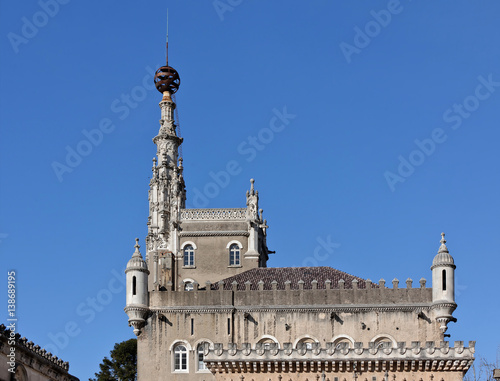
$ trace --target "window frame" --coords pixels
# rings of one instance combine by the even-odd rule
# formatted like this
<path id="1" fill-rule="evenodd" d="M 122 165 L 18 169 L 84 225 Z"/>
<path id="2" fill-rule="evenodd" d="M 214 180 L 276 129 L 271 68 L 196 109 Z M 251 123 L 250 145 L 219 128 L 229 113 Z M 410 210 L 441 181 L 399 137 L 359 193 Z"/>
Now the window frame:
<path id="1" fill-rule="evenodd" d="M 210 372 L 203 360 L 204 358 L 204 344 L 206 343 L 210 344 L 207 342 L 202 342 L 197 345 L 196 350 L 196 356 L 197 372 Z M 199 367 L 201 363 L 203 367 Z M 200 358 L 201 356 L 201 360 L 200 362 Z"/>
<path id="2" fill-rule="evenodd" d="M 173 349 L 173 367 L 172 371 L 176 373 L 189 373 L 189 355 L 188 357 L 189 352 L 188 347 L 183 343 L 177 343 Z M 182 362 L 184 356 L 184 362 Z M 183 368 L 183 363 L 185 364 Z"/>
<path id="3" fill-rule="evenodd" d="M 241 266 L 241 250 L 240 246 L 236 243 L 232 243 L 229 247 L 229 266 L 233 267 L 237 267 Z"/>
<path id="4" fill-rule="evenodd" d="M 195 252 L 196 250 L 194 246 L 192 244 L 188 243 L 182 248 L 183 252 L 183 268 L 195 268 L 195 260 L 196 256 Z"/>

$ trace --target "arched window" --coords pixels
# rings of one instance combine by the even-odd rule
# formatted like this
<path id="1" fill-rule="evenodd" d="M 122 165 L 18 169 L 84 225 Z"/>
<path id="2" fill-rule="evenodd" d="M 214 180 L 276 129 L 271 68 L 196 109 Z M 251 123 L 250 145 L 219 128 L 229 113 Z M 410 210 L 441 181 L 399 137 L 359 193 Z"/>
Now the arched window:
<path id="1" fill-rule="evenodd" d="M 186 291 L 190 291 L 194 290 L 194 284 L 192 282 L 188 281 L 186 282 L 185 282 L 184 286 L 184 290 Z"/>
<path id="2" fill-rule="evenodd" d="M 194 249 L 192 245 L 188 245 L 184 247 L 184 266 L 194 266 Z"/>
<path id="3" fill-rule="evenodd" d="M 232 244 L 229 249 L 230 258 L 229 263 L 230 266 L 233 266 L 240 265 L 240 249 L 238 245 L 236 244 Z"/>
<path id="4" fill-rule="evenodd" d="M 204 360 L 204 347 L 205 343 L 200 343 L 197 347 L 197 354 L 198 370 L 205 370 L 207 369 L 206 365 L 203 360 Z"/>
<path id="5" fill-rule="evenodd" d="M 132 294 L 135 295 L 136 295 L 136 276 L 133 276 L 132 281 Z"/>
<path id="6" fill-rule="evenodd" d="M 184 345 L 177 345 L 174 350 L 174 370 L 177 371 L 186 371 L 188 370 L 187 349 Z"/>
<path id="7" fill-rule="evenodd" d="M 446 270 L 443 269 L 442 272 L 442 290 L 445 291 L 446 291 L 446 285 L 447 287 L 446 280 Z"/>

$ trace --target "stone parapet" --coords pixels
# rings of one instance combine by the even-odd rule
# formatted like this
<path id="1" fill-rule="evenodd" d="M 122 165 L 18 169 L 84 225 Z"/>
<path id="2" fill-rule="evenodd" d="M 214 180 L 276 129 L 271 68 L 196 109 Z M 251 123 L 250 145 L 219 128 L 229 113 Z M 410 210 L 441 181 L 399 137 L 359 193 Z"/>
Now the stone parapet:
<path id="1" fill-rule="evenodd" d="M 21 337 L 19 333 L 14 334 L 16 353 L 16 359 L 24 353 L 23 357 L 35 359 L 36 361 L 31 361 L 32 366 L 35 366 L 37 362 L 40 364 L 38 370 L 47 375 L 53 378 L 60 373 L 67 375 L 63 378 L 56 377 L 61 380 L 78 381 L 78 378 L 68 374 L 69 368 L 69 363 L 64 361 L 43 348 L 24 337 Z M 11 332 L 5 325 L 1 324 L 0 327 L 0 350 L 3 351 L 3 347 L 7 348 L 11 346 L 7 344 L 11 339 Z"/>
<path id="2" fill-rule="evenodd" d="M 181 221 L 202 221 L 210 220 L 215 221 L 224 220 L 241 221 L 245 221 L 247 209 L 245 208 L 223 208 L 217 209 L 211 208 L 213 209 L 181 209 L 180 213 L 180 217 Z"/>
<path id="3" fill-rule="evenodd" d="M 269 372 L 273 373 L 310 372 L 326 371 L 330 373 L 335 372 L 428 372 L 455 371 L 466 372 L 474 361 L 475 341 L 469 342 L 469 347 L 464 347 L 463 341 L 455 341 L 455 347 L 449 347 L 449 342 L 443 341 L 436 345 L 434 341 L 424 342 L 412 342 L 408 347 L 405 342 L 398 342 L 396 348 L 386 344 L 378 346 L 371 345 L 367 348 L 363 348 L 361 343 L 355 343 L 353 349 L 344 344 L 327 343 L 325 347 L 320 347 L 318 343 L 314 343 L 309 347 L 303 345 L 293 348 L 292 343 L 284 343 L 283 348 L 278 348 L 277 344 L 257 345 L 253 349 L 250 343 L 244 343 L 239 347 L 235 344 L 230 344 L 226 349 L 220 344 L 215 344 L 212 350 L 206 346 L 204 360 L 210 370 L 214 373 L 250 373 Z"/>
<path id="4" fill-rule="evenodd" d="M 197 307 L 202 306 L 220 307 L 229 306 L 250 310 L 255 309 L 269 308 L 274 310 L 282 308 L 310 308 L 311 306 L 347 308 L 359 308 L 387 310 L 401 309 L 405 305 L 415 309 L 430 309 L 432 305 L 432 289 L 423 287 L 413 288 L 387 288 L 379 283 L 379 287 L 371 287 L 363 289 L 351 288 L 353 289 L 330 288 L 331 282 L 327 281 L 325 288 L 301 289 L 293 289 L 289 287 L 283 290 L 273 289 L 264 291 L 261 284 L 257 284 L 256 290 L 248 282 L 241 285 L 233 283 L 230 290 L 225 289 L 220 281 L 217 285 L 219 289 L 214 289 L 209 281 L 201 288 L 199 284 L 194 283 L 194 291 L 157 291 L 150 293 L 150 307 L 162 309 L 169 309 Z"/>

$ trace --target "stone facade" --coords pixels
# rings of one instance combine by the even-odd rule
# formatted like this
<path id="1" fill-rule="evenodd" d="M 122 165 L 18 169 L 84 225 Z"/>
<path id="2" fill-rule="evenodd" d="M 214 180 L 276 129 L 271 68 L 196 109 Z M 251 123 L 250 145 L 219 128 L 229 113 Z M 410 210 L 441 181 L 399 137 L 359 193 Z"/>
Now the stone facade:
<path id="1" fill-rule="evenodd" d="M 11 335 L 11 331 L 2 324 L 0 327 L 0 381 L 77 381 L 79 379 L 69 374 L 69 364 L 60 359 L 48 352 L 44 349 L 16 333 Z M 14 363 L 11 358 L 15 358 Z"/>
<path id="2" fill-rule="evenodd" d="M 125 310 L 138 338 L 138 380 L 272 380 L 389 381 L 460 381 L 474 360 L 474 341 L 467 347 L 460 341 L 451 346 L 444 340 L 449 321 L 455 321 L 454 278 L 455 265 L 442 233 L 441 245 L 432 263 L 432 288 L 421 278 L 415 288 L 411 279 L 406 280 L 402 288 L 396 278 L 389 289 L 383 279 L 377 283 L 328 267 L 300 268 L 266 268 L 269 252 L 266 242 L 268 223 L 263 217 L 253 179 L 246 195 L 246 207 L 226 209 L 186 209 L 182 161 L 177 155 L 182 139 L 177 136 L 173 113 L 176 106 L 169 91 L 164 91 L 161 103 L 160 133 L 153 140 L 158 148 L 150 184 L 148 232 L 144 259 L 137 241 L 135 251 L 127 266 L 127 300 Z"/>

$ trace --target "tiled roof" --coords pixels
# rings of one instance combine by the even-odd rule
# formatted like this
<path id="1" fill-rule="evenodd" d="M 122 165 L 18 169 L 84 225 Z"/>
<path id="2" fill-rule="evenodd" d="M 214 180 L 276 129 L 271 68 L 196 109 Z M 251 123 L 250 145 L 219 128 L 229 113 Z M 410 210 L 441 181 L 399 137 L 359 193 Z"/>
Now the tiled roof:
<path id="1" fill-rule="evenodd" d="M 285 283 L 287 280 L 291 282 L 290 289 L 299 289 L 298 281 L 304 281 L 304 289 L 312 289 L 311 281 L 315 280 L 318 282 L 317 289 L 325 289 L 325 280 L 331 280 L 331 288 L 339 288 L 339 280 L 344 279 L 344 288 L 349 289 L 353 288 L 351 283 L 355 278 L 358 282 L 358 288 L 366 289 L 366 280 L 330 267 L 286 267 L 284 268 L 256 268 L 222 280 L 224 283 L 224 289 L 229 291 L 232 287 L 232 283 L 236 281 L 238 284 L 238 290 L 244 290 L 246 281 L 251 282 L 251 290 L 257 290 L 259 280 L 264 282 L 263 290 L 271 290 L 273 281 L 277 281 L 277 290 L 285 290 Z M 212 284 L 211 289 L 216 290 L 219 288 L 218 283 Z M 371 287 L 378 287 L 375 283 Z"/>

